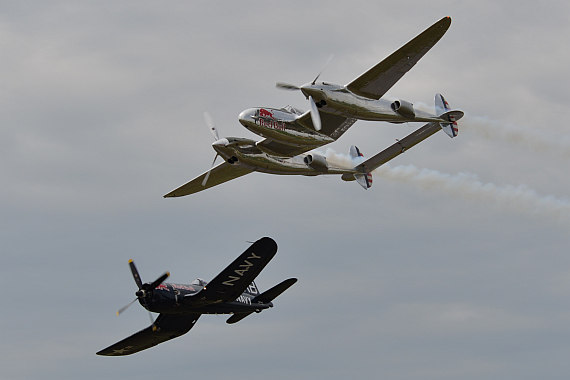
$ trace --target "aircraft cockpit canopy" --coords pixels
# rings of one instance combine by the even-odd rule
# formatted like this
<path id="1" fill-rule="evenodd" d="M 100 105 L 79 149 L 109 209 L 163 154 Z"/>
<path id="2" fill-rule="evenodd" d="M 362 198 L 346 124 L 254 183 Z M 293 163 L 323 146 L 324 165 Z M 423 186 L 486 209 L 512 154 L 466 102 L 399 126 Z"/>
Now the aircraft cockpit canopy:
<path id="1" fill-rule="evenodd" d="M 193 280 L 191 284 L 192 285 L 199 286 L 203 287 L 206 286 L 207 282 L 202 279 L 198 278 L 194 280 Z"/>
<path id="2" fill-rule="evenodd" d="M 303 113 L 303 111 L 294 107 L 290 105 L 288 105 L 282 108 L 282 109 L 289 112 L 299 115 L 302 115 Z"/>

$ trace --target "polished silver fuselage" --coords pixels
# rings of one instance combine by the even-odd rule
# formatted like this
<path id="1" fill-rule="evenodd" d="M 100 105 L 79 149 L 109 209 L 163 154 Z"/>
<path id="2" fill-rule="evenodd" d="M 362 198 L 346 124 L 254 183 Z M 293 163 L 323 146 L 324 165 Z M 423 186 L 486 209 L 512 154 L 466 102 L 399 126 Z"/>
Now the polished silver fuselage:
<path id="1" fill-rule="evenodd" d="M 403 115 L 395 111 L 392 106 L 393 102 L 381 98 L 376 100 L 358 95 L 353 93 L 343 86 L 323 82 L 319 84 L 306 84 L 300 87 L 301 90 L 306 97 L 312 96 L 320 111 L 368 121 L 383 121 L 395 123 L 444 121 L 436 115 L 414 109 L 414 115 Z"/>
<path id="2" fill-rule="evenodd" d="M 348 167 L 344 168 L 339 166 L 313 167 L 307 163 L 307 158 L 318 156 L 317 153 L 302 154 L 291 157 L 282 157 L 277 155 L 269 154 L 263 151 L 257 146 L 256 141 L 242 138 L 237 138 L 228 137 L 219 140 L 212 145 L 215 151 L 227 162 L 233 165 L 245 167 L 250 170 L 255 171 L 273 174 L 288 175 L 305 175 L 312 176 L 326 174 L 335 174 L 356 173 L 355 169 Z"/>
<path id="3" fill-rule="evenodd" d="M 318 147 L 335 141 L 335 139 L 300 124 L 296 120 L 302 115 L 299 111 L 292 108 L 286 109 L 267 108 L 252 108 L 242 111 L 239 116 L 239 121 L 245 128 L 258 135 L 265 138 L 275 140 L 287 145 L 296 146 L 303 146 Z"/>

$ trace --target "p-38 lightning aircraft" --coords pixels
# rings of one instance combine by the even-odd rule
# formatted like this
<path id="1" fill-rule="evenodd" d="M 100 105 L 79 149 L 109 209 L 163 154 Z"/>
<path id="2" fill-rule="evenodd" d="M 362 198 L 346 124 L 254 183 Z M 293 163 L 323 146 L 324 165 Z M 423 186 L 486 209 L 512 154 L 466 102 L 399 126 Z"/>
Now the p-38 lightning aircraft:
<path id="1" fill-rule="evenodd" d="M 255 242 L 242 254 L 210 282 L 198 279 L 187 285 L 163 283 L 169 276 L 168 271 L 151 283 L 143 283 L 133 261 L 128 262 L 138 289 L 135 299 L 116 313 L 119 314 L 136 301 L 149 311 L 160 313 L 157 319 L 148 327 L 96 353 L 99 355 L 110 356 L 122 356 L 132 354 L 185 334 L 191 329 L 202 314 L 233 314 L 226 322 L 231 324 L 238 322 L 252 313 L 273 307 L 272 301 L 296 282 L 295 278 L 288 279 L 262 293 L 259 292 L 254 280 L 261 271 L 276 254 L 277 246 L 273 239 L 265 237 Z"/>
<path id="2" fill-rule="evenodd" d="M 263 137 L 260 141 L 234 137 L 220 138 L 211 120 L 207 120 L 216 141 L 211 145 L 216 153 L 211 169 L 169 193 L 164 197 L 180 197 L 198 192 L 255 171 L 283 175 L 307 175 L 340 174 L 344 181 L 356 181 L 366 190 L 372 186 L 372 171 L 435 133 L 441 129 L 452 138 L 458 135 L 457 121 L 464 115 L 462 111 L 452 110 L 441 94 L 435 94 L 435 115 L 414 108 L 412 103 L 402 100 L 390 102 L 380 98 L 430 50 L 449 28 L 451 20 L 448 16 L 437 22 L 385 59 L 345 86 L 316 82 L 320 74 L 311 83 L 301 86 L 278 83 L 279 88 L 301 90 L 309 101 L 310 110 L 304 113 L 290 106 L 281 109 L 269 108 L 254 108 L 243 111 L 239 116 L 240 123 L 250 131 Z M 423 126 L 364 162 L 358 161 L 351 167 L 340 167 L 327 162 L 327 158 L 317 153 L 304 153 L 335 141 L 359 119 L 396 123 L 415 122 L 428 122 Z M 352 158 L 363 157 L 354 145 L 349 151 Z M 225 161 L 213 167 L 219 154 Z"/>

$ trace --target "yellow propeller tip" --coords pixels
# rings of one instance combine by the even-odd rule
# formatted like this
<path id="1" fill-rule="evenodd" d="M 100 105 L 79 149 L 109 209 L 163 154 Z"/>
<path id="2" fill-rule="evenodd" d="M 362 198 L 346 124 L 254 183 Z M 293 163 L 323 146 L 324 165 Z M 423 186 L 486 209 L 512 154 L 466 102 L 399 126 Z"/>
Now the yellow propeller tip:
<path id="1" fill-rule="evenodd" d="M 129 258 L 128 263 L 132 263 L 133 261 L 134 260 L 130 259 Z"/>

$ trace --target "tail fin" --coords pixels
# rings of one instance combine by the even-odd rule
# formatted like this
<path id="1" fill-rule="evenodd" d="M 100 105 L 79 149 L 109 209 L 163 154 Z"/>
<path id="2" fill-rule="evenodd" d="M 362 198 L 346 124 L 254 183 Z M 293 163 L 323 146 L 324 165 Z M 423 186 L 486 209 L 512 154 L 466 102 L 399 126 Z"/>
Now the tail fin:
<path id="1" fill-rule="evenodd" d="M 463 115 L 462 111 L 455 110 L 451 110 L 447 102 L 444 97 L 440 94 L 435 94 L 435 110 L 437 115 L 441 118 L 449 122 L 441 122 L 439 123 L 441 127 L 446 134 L 452 138 L 458 136 L 458 126 L 457 122 Z"/>
<path id="2" fill-rule="evenodd" d="M 253 282 L 246 288 L 245 293 L 247 293 L 254 296 L 258 296 L 260 294 L 258 288 L 255 283 L 255 281 L 251 281 Z"/>
<path id="3" fill-rule="evenodd" d="M 372 175 L 369 171 L 368 173 L 363 173 L 353 174 L 358 183 L 366 190 L 372 186 L 373 180 Z M 357 147 L 353 145 L 350 148 L 350 155 L 353 160 L 359 159 L 363 161 L 364 156 Z M 358 162 L 359 165 L 362 162 Z M 362 159 L 359 158 L 362 157 Z"/>

